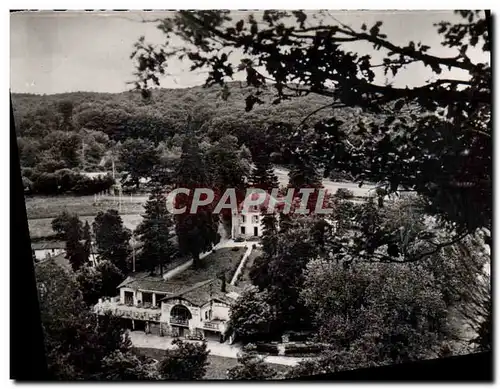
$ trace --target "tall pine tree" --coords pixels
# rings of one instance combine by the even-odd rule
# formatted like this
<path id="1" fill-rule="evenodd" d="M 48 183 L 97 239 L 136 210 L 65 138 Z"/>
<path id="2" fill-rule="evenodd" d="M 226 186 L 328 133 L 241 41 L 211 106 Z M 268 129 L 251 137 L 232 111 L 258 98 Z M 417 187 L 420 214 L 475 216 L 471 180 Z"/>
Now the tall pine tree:
<path id="1" fill-rule="evenodd" d="M 170 228 L 173 223 L 170 215 L 167 210 L 165 197 L 161 186 L 157 185 L 153 189 L 149 198 L 145 205 L 145 213 L 143 216 L 143 220 L 137 228 L 136 232 L 143 244 L 139 258 L 142 266 L 153 274 L 159 266 L 160 275 L 163 276 L 163 265 L 171 262 L 172 250 L 172 245 L 170 241 L 171 235 Z"/>
<path id="2" fill-rule="evenodd" d="M 176 186 L 179 188 L 186 188 L 190 190 L 190 195 L 180 194 L 176 196 L 176 207 L 181 208 L 186 207 L 186 212 L 176 215 L 175 220 L 176 228 L 175 226 L 180 251 L 184 253 L 188 253 L 192 256 L 194 266 L 198 266 L 200 254 L 212 248 L 217 242 L 220 237 L 217 232 L 218 228 L 218 215 L 213 215 L 213 204 L 208 205 L 197 208 L 197 212 L 193 214 L 190 211 L 193 200 L 193 196 L 195 188 L 209 188 L 209 181 L 202 153 L 193 136 L 187 136 L 183 144 L 181 156 L 176 174 Z"/>
<path id="3" fill-rule="evenodd" d="M 306 208 L 310 212 L 314 212 L 319 193 L 317 189 L 322 188 L 322 179 L 316 168 L 309 158 L 302 156 L 296 156 L 294 159 L 288 174 L 289 180 L 288 188 L 295 188 L 295 196 L 301 196 L 299 189 L 304 188 L 315 189 L 315 191 L 309 195 Z"/>
<path id="4" fill-rule="evenodd" d="M 266 213 L 262 220 L 263 233 L 262 236 L 262 246 L 263 254 L 255 259 L 249 274 L 252 284 L 256 285 L 261 291 L 269 285 L 269 263 L 272 257 L 276 254 L 278 231 L 278 224 L 276 216 L 274 213 Z"/>
<path id="5" fill-rule="evenodd" d="M 275 213 L 266 213 L 262 220 L 263 233 L 262 234 L 262 247 L 265 254 L 270 256 L 275 254 L 276 246 L 277 224 L 277 219 Z"/>
<path id="6" fill-rule="evenodd" d="M 97 215 L 93 223 L 93 228 L 96 240 L 97 247 L 99 255 L 99 259 L 104 260 L 108 260 L 116 266 L 126 275 L 131 267 L 129 261 L 131 250 L 129 243 L 131 232 L 123 226 L 123 222 L 117 210 L 111 210 L 104 212 L 100 211 Z"/>
<path id="7" fill-rule="evenodd" d="M 268 154 L 263 152 L 254 157 L 254 167 L 250 179 L 250 183 L 253 187 L 265 190 L 266 192 L 271 193 L 272 189 L 279 188 L 279 182 L 274 170 Z"/>
<path id="8" fill-rule="evenodd" d="M 92 244 L 91 229 L 89 224 L 87 220 L 83 228 L 83 246 L 85 255 L 88 260 L 92 254 Z"/>
<path id="9" fill-rule="evenodd" d="M 82 223 L 79 219 L 77 215 L 73 215 L 69 218 L 65 228 L 66 256 L 70 263 L 74 271 L 78 271 L 88 260 L 88 256 L 86 256 L 85 250 L 84 246 L 81 241 L 82 237 Z"/>

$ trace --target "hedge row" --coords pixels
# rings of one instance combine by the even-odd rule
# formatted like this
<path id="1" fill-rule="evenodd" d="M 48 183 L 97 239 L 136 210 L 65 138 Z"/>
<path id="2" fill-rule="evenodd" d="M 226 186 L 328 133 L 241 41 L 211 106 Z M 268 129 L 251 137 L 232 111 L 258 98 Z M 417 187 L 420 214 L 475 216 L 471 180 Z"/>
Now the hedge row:
<path id="1" fill-rule="evenodd" d="M 96 178 L 92 178 L 73 171 L 69 169 L 62 169 L 52 173 L 43 173 L 32 171 L 27 175 L 23 176 L 23 182 L 26 192 L 33 194 L 38 194 L 49 195 L 71 193 L 78 195 L 90 195 L 109 190 L 114 185 L 114 181 L 111 176 L 107 176 Z"/>
<path id="2" fill-rule="evenodd" d="M 285 347 L 285 355 L 296 354 L 314 354 L 322 352 L 324 348 L 323 346 L 316 344 L 286 344 Z"/>
<path id="3" fill-rule="evenodd" d="M 267 353 L 271 354 L 276 355 L 279 353 L 277 344 L 268 343 L 260 342 L 255 343 L 257 352 Z"/>

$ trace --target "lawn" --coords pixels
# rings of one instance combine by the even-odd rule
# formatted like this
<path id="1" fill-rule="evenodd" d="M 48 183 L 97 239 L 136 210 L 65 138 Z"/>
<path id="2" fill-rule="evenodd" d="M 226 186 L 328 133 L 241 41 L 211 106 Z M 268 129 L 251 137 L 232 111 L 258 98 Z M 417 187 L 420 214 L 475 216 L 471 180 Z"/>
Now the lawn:
<path id="1" fill-rule="evenodd" d="M 255 259 L 263 254 L 262 250 L 260 248 L 257 248 L 253 249 L 248 258 L 246 262 L 240 278 L 237 284 L 240 287 L 246 287 L 252 285 L 250 279 L 249 275 L 251 267 L 252 267 L 255 260 Z"/>
<path id="2" fill-rule="evenodd" d="M 96 202 L 94 196 L 55 196 L 51 197 L 45 196 L 31 196 L 26 198 L 26 207 L 28 219 L 38 219 L 53 218 L 59 215 L 63 210 L 83 216 L 95 216 L 100 210 L 105 211 L 109 209 L 119 209 L 118 197 L 108 196 L 103 197 Z M 142 195 L 140 196 L 123 196 L 120 213 L 123 214 L 140 214 L 144 212 L 143 206 L 148 197 Z"/>
<path id="3" fill-rule="evenodd" d="M 147 199 L 144 195 L 136 196 L 131 197 L 126 195 L 122 199 L 121 211 L 116 198 L 109 196 L 105 196 L 101 198 L 95 203 L 95 196 L 56 196 L 52 197 L 42 196 L 34 196 L 26 198 L 26 205 L 30 234 L 32 239 L 47 237 L 54 235 L 51 225 L 52 220 L 64 211 L 77 214 L 83 222 L 88 221 L 90 225 L 99 211 L 106 211 L 109 209 L 115 209 L 119 210 L 125 227 L 133 231 L 143 219 L 141 215 L 144 211 L 144 204 Z"/>
<path id="4" fill-rule="evenodd" d="M 206 373 L 204 379 L 207 380 L 223 380 L 227 379 L 226 373 L 228 369 L 232 368 L 238 364 L 237 359 L 232 358 L 209 355 L 208 358 L 209 365 L 207 366 Z M 148 348 L 134 348 L 133 351 L 140 355 L 144 355 L 157 360 L 161 360 L 163 357 L 165 352 L 164 350 Z M 285 371 L 289 368 L 286 366 L 274 364 L 266 364 L 269 366 L 279 371 Z"/>
<path id="5" fill-rule="evenodd" d="M 228 283 L 234 274 L 246 249 L 245 247 L 237 247 L 235 251 L 234 248 L 224 248 L 211 253 L 200 261 L 200 266 L 196 268 L 189 268 L 172 278 L 171 280 L 177 282 L 183 282 L 188 284 L 192 284 L 216 277 L 223 271 L 226 273 L 226 279 Z"/>

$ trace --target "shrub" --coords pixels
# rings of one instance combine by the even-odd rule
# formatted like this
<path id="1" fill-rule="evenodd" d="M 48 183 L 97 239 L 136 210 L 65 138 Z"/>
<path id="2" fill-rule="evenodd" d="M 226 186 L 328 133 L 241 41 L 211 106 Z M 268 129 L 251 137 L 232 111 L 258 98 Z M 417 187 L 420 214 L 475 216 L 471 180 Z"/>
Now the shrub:
<path id="1" fill-rule="evenodd" d="M 276 355 L 279 353 L 277 344 L 260 342 L 256 342 L 256 351 L 262 353 L 267 353 L 271 354 Z"/>
<path id="2" fill-rule="evenodd" d="M 114 181 L 112 177 L 108 175 L 108 176 L 96 178 L 90 178 L 74 171 L 69 169 L 60 169 L 53 173 L 47 173 L 33 172 L 31 177 L 32 185 L 31 189 L 33 193 L 51 195 L 55 194 L 72 193 L 79 195 L 90 195 L 108 190 L 114 185 Z"/>
<path id="3" fill-rule="evenodd" d="M 299 343 L 295 344 L 286 344 L 285 347 L 285 355 L 298 354 L 315 354 L 319 353 L 323 351 L 323 346 L 322 346 L 318 344 L 312 344 Z"/>
<path id="4" fill-rule="evenodd" d="M 335 194 L 335 197 L 342 199 L 350 199 L 354 197 L 354 193 L 350 190 L 346 188 L 339 188 Z"/>
<path id="5" fill-rule="evenodd" d="M 238 237 L 233 241 L 238 242 L 244 242 L 244 239 L 242 237 Z"/>
<path id="6" fill-rule="evenodd" d="M 239 251 L 239 247 L 233 247 L 232 246 L 231 251 L 237 252 L 235 251 Z"/>
<path id="7" fill-rule="evenodd" d="M 311 334 L 308 332 L 293 332 L 293 331 L 288 333 L 290 341 L 306 341 L 311 338 Z"/>

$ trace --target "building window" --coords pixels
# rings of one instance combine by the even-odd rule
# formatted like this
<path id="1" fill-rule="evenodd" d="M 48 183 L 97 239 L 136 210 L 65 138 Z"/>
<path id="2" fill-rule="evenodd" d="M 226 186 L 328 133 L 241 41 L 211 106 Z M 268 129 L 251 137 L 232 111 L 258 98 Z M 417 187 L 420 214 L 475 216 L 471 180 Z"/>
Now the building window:
<path id="1" fill-rule="evenodd" d="M 254 236 L 258 236 L 258 227 L 254 227 Z"/>
<path id="2" fill-rule="evenodd" d="M 159 306 L 161 305 L 161 300 L 167 296 L 164 294 L 160 294 L 156 293 L 156 305 Z"/>
<path id="3" fill-rule="evenodd" d="M 241 223 L 245 223 L 246 221 L 246 217 L 243 215 L 241 215 Z"/>
<path id="4" fill-rule="evenodd" d="M 252 217 L 252 223 L 255 224 L 259 223 L 259 216 L 257 215 L 253 216 Z"/>
<path id="5" fill-rule="evenodd" d="M 211 320 L 212 318 L 212 310 L 209 310 L 205 311 L 205 320 Z"/>
<path id="6" fill-rule="evenodd" d="M 144 304 L 152 304 L 153 300 L 153 294 L 148 292 L 143 292 L 142 295 L 142 299 Z"/>
<path id="7" fill-rule="evenodd" d="M 244 226 L 242 226 L 241 229 L 241 234 L 245 235 L 246 231 Z"/>
<path id="8" fill-rule="evenodd" d="M 125 304 L 129 305 L 133 305 L 133 292 L 125 291 L 124 296 Z"/>

